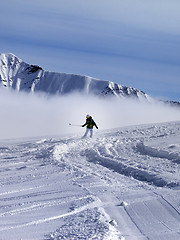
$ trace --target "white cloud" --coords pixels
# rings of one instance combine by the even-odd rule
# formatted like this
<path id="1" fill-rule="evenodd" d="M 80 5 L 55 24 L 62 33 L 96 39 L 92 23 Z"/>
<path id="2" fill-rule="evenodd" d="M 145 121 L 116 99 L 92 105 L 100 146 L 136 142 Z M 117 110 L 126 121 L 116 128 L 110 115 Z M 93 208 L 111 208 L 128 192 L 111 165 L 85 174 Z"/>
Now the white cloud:
<path id="1" fill-rule="evenodd" d="M 2 17 L 8 10 L 9 14 L 8 18 L 6 18 L 6 22 L 13 24 L 12 17 L 14 18 L 14 22 L 18 21 L 18 19 L 25 19 L 20 24 L 29 23 L 27 27 L 31 28 L 31 21 L 34 25 L 35 20 L 37 25 L 47 26 L 50 22 L 52 27 L 53 27 L 52 23 L 58 26 L 57 20 L 59 19 L 59 26 L 63 20 L 66 19 L 66 23 L 74 19 L 73 23 L 79 20 L 83 26 L 85 20 L 94 21 L 104 21 L 108 23 L 113 23 L 118 22 L 127 26 L 131 25 L 137 29 L 139 28 L 148 29 L 173 33 L 180 33 L 178 22 L 180 22 L 180 17 L 179 13 L 180 5 L 180 0 L 153 0 L 149 1 L 139 0 L 90 0 L 50 0 L 52 1 L 44 0 L 26 0 L 28 1 L 19 0 L 15 1 L 11 0 L 7 0 L 0 5 L 3 10 Z"/>
<path id="2" fill-rule="evenodd" d="M 179 16 L 180 2 L 177 0 L 153 0 L 149 1 L 139 0 L 110 0 L 75 0 L 77 1 L 71 0 L 68 1 L 64 0 L 55 0 L 50 2 L 48 1 L 38 1 L 41 2 L 45 2 L 45 6 L 50 8 L 51 10 L 63 12 L 69 14 L 69 15 L 80 16 L 84 18 L 89 18 L 99 20 L 104 20 L 108 22 L 112 22 L 115 21 L 123 23 L 132 25 L 136 27 L 144 28 L 148 29 L 149 28 L 155 30 L 174 33 L 180 33 L 179 27 L 177 23 L 180 22 L 180 14 Z"/>

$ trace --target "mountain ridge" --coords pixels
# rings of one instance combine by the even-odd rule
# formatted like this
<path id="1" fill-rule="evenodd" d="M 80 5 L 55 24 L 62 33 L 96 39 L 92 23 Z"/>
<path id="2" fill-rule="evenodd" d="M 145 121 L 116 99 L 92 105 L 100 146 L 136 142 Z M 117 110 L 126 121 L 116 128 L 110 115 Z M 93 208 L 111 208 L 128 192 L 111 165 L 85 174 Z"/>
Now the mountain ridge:
<path id="1" fill-rule="evenodd" d="M 75 74 L 62 73 L 45 71 L 44 69 L 37 65 L 31 65 L 23 61 L 12 53 L 2 53 L 0 56 L 0 86 L 8 87 L 14 89 L 18 91 L 35 92 L 39 92 L 40 91 L 49 94 L 63 95 L 75 92 L 80 92 L 85 95 L 92 94 L 100 96 L 115 96 L 123 98 L 130 97 L 137 99 L 150 101 L 150 96 L 143 92 L 132 87 L 128 87 L 115 83 L 111 81 L 103 80 L 87 76 Z"/>

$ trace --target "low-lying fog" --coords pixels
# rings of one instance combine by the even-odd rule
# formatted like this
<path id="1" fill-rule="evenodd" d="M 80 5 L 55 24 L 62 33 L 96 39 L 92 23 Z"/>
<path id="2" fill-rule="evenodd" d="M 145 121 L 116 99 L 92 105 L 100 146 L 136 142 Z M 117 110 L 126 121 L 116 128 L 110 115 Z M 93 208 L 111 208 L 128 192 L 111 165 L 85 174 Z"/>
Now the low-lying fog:
<path id="1" fill-rule="evenodd" d="M 44 136 L 59 135 L 79 133 L 83 135 L 85 130 L 84 128 L 76 126 L 70 126 L 69 123 L 81 125 L 85 123 L 85 118 L 87 114 L 91 115 L 97 124 L 100 130 L 102 130 L 119 127 L 130 125 L 161 122 L 180 120 L 180 108 L 169 107 L 159 103 L 150 104 L 148 103 L 140 103 L 134 100 L 111 98 L 106 98 L 104 99 L 93 96 L 83 96 L 79 94 L 68 95 L 62 97 L 58 96 L 48 97 L 44 95 L 29 94 L 1 89 L 0 92 L 0 107 L 1 111 L 0 124 L 0 139 Z"/>

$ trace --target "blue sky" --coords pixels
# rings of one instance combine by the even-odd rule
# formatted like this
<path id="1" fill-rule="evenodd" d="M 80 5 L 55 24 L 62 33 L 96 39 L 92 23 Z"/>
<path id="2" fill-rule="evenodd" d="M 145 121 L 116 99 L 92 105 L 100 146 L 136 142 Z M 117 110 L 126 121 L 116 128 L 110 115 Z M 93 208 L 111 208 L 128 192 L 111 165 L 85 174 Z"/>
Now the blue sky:
<path id="1" fill-rule="evenodd" d="M 72 73 L 86 75 L 101 79 L 110 80 L 123 85 L 134 87 L 158 98 L 180 101 L 180 13 L 180 0 L 153 0 L 149 1 L 141 0 L 47 0 L 7 0 L 1 1 L 0 14 L 0 53 L 12 52 L 26 62 L 32 64 L 37 64 L 49 71 Z"/>

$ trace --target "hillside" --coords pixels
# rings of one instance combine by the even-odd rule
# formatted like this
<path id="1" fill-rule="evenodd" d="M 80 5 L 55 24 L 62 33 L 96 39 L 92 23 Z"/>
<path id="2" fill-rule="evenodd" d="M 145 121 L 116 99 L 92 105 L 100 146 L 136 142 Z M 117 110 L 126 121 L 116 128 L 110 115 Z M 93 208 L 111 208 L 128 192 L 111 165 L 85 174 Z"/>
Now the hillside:
<path id="1" fill-rule="evenodd" d="M 109 96 L 128 97 L 132 97 L 136 99 L 140 99 L 147 100 L 151 98 L 143 92 L 131 87 L 123 86 L 110 81 L 100 80 L 91 77 L 79 75 L 62 73 L 49 72 L 44 70 L 40 67 L 35 65 L 31 65 L 24 62 L 13 54 L 0 54 L 0 85 L 6 87 L 12 88 L 18 91 L 35 92 L 44 92 L 48 94 L 53 94 L 62 95 L 71 93 L 76 92 L 80 92 L 83 94 L 94 94 L 100 96 Z"/>

